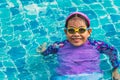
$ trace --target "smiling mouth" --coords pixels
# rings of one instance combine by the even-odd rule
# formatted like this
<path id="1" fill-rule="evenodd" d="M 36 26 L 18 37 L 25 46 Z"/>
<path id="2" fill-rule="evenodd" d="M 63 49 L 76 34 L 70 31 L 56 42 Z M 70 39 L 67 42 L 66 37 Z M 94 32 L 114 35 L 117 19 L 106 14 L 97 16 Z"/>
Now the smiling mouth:
<path id="1" fill-rule="evenodd" d="M 81 37 L 76 37 L 74 36 L 70 38 L 72 39 L 72 40 L 77 43 L 78 42 L 84 39 Z"/>

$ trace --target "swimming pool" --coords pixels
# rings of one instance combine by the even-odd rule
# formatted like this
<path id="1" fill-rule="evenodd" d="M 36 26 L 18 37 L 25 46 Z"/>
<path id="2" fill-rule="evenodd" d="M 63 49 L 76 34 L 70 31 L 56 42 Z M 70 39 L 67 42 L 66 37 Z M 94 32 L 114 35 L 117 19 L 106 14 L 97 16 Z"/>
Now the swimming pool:
<path id="1" fill-rule="evenodd" d="M 72 12 L 76 11 L 80 11 L 86 14 L 87 14 L 91 21 L 91 26 L 93 30 L 92 35 L 91 35 L 93 38 L 105 41 L 116 47 L 120 53 L 120 5 L 120 1 L 114 0 L 84 0 L 1 0 L 0 3 L 0 80 L 48 80 L 51 75 L 50 70 L 46 63 L 53 66 L 55 62 L 52 60 L 48 60 L 44 61 L 43 57 L 40 55 L 36 53 L 36 49 L 38 46 L 44 42 L 46 42 L 49 44 L 59 40 L 64 40 L 65 38 L 63 28 L 64 30 L 65 21 L 66 17 Z M 52 62 L 51 65 L 47 63 Z"/>

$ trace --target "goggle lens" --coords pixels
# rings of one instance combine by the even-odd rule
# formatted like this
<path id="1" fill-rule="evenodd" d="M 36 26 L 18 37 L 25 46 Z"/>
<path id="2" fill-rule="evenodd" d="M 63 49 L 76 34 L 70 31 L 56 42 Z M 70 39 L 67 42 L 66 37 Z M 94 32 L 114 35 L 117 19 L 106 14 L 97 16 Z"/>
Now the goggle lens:
<path id="1" fill-rule="evenodd" d="M 75 34 L 77 32 L 81 34 L 82 33 L 83 33 L 88 29 L 82 28 L 76 28 L 78 29 L 74 28 L 67 28 L 67 32 L 69 32 L 71 34 Z"/>

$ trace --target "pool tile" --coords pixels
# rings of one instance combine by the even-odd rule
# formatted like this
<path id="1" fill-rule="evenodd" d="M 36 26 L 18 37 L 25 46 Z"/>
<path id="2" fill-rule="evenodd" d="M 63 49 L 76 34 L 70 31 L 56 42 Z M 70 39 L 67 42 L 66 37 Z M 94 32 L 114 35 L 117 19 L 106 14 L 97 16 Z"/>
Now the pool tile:
<path id="1" fill-rule="evenodd" d="M 111 14 L 110 16 L 112 20 L 113 23 L 118 22 L 119 22 L 120 18 L 120 17 L 119 13 L 118 15 L 114 14 L 113 15 Z"/>
<path id="2" fill-rule="evenodd" d="M 84 3 L 89 4 L 93 3 L 94 2 L 98 2 L 95 0 L 83 0 Z"/>
<path id="3" fill-rule="evenodd" d="M 25 52 L 26 53 L 24 48 L 20 46 L 21 47 L 12 47 L 8 52 L 8 53 L 11 57 L 14 61 L 15 60 L 21 58 L 25 56 Z"/>
<path id="4" fill-rule="evenodd" d="M 120 30 L 119 21 L 120 17 L 119 13 L 120 9 L 119 7 L 120 2 L 111 0 L 104 1 L 102 0 L 50 0 L 1 0 L 0 3 L 0 56 L 0 80 L 40 80 L 49 80 L 50 74 L 51 76 L 52 69 L 49 70 L 48 66 L 46 65 L 51 65 L 49 66 L 53 68 L 54 61 L 49 59 L 52 58 L 53 57 L 44 58 L 49 60 L 43 60 L 43 56 L 42 56 L 37 53 L 36 54 L 36 49 L 39 45 L 45 43 L 43 42 L 47 42 L 47 44 L 50 44 L 54 42 L 54 41 L 63 40 L 67 37 L 64 34 L 64 30 L 65 20 L 67 16 L 71 13 L 75 11 L 79 11 L 84 13 L 87 14 L 90 19 L 91 23 L 91 27 L 93 31 L 91 36 L 95 39 L 102 40 L 111 44 L 115 46 L 120 53 L 120 45 L 119 47 L 120 41 Z M 104 71 L 104 76 L 106 79 L 111 78 L 111 65 L 107 64 L 105 65 L 101 65 L 103 69 L 108 71 Z M 102 57 L 102 63 L 108 63 L 105 61 L 106 57 Z M 120 56 L 119 54 L 119 58 L 120 60 Z M 98 33 L 100 34 L 95 34 Z"/>
<path id="5" fill-rule="evenodd" d="M 12 14 L 12 16 L 13 16 L 20 13 L 19 8 L 20 7 L 13 7 L 11 8 L 10 9 L 10 10 Z"/>
<path id="6" fill-rule="evenodd" d="M 115 32 L 115 29 L 113 24 L 109 24 L 107 25 L 102 25 L 102 28 L 107 32 Z"/>
<path id="7" fill-rule="evenodd" d="M 10 16 L 10 10 L 6 8 L 0 8 L 0 16 L 1 20 L 3 18 L 9 18 Z"/>

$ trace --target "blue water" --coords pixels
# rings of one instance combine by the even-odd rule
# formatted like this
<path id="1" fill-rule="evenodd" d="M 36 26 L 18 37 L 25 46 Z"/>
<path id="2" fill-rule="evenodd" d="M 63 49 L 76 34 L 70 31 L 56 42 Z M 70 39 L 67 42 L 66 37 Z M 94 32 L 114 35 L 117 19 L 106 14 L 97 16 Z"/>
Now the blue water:
<path id="1" fill-rule="evenodd" d="M 52 68 L 55 63 L 55 61 L 49 60 L 44 60 L 47 58 L 45 58 L 37 53 L 36 54 L 36 49 L 39 45 L 44 43 L 45 42 L 49 43 L 49 44 L 59 40 L 60 41 L 65 39 L 64 31 L 65 20 L 68 15 L 72 12 L 76 11 L 80 11 L 86 14 L 87 14 L 90 19 L 91 23 L 91 27 L 93 31 L 91 36 L 95 39 L 102 40 L 116 47 L 120 53 L 120 1 L 116 0 L 0 0 L 0 80 L 49 80 L 51 73 L 50 74 L 51 69 L 47 66 L 52 64 Z M 108 72 L 106 76 L 106 77 L 109 76 Z M 118 57 L 120 57 L 119 54 Z M 106 67 L 105 65 L 104 68 Z"/>

